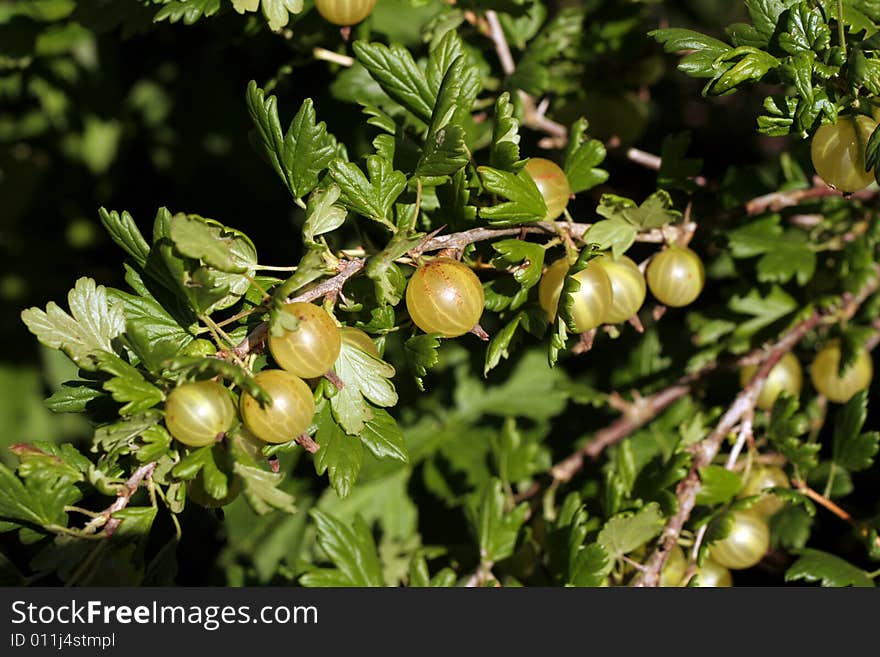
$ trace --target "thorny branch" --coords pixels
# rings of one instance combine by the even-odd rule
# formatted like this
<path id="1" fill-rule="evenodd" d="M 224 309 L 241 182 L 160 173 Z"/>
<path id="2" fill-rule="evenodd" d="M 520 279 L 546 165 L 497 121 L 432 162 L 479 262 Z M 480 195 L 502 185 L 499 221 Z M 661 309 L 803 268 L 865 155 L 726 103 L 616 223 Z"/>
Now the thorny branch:
<path id="1" fill-rule="evenodd" d="M 152 477 L 157 465 L 156 461 L 139 466 L 125 483 L 123 488 L 118 494 L 117 499 L 97 516 L 86 524 L 81 533 L 92 534 L 103 526 L 103 534 L 111 537 L 122 521 L 111 516 L 124 508 L 129 504 L 131 498 L 138 489 L 143 481 Z"/>
<path id="2" fill-rule="evenodd" d="M 875 277 L 855 296 L 847 294 L 842 295 L 839 306 L 826 311 L 815 311 L 780 338 L 763 359 L 752 379 L 738 395 L 709 436 L 691 448 L 694 458 L 688 474 L 679 484 L 676 490 L 678 509 L 668 520 L 652 553 L 645 563 L 646 569 L 635 577 L 632 586 L 653 587 L 658 585 L 661 572 L 671 549 L 676 545 L 681 532 L 696 503 L 696 498 L 701 486 L 699 470 L 713 461 L 728 433 L 753 409 L 761 388 L 771 370 L 785 354 L 789 352 L 812 330 L 831 316 L 851 317 L 865 300 L 880 287 L 880 276 L 875 270 Z"/>

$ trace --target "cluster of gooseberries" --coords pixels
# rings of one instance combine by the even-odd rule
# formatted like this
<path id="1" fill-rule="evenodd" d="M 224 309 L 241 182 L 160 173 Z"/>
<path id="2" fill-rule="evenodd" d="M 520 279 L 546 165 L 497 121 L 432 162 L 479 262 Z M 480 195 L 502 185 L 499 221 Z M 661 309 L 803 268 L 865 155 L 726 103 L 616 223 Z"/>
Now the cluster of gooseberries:
<path id="1" fill-rule="evenodd" d="M 811 146 L 811 159 L 817 174 L 829 185 L 845 193 L 857 192 L 869 186 L 875 179 L 873 170 L 866 170 L 865 156 L 867 142 L 877 126 L 875 119 L 865 115 L 848 116 L 839 116 L 836 123 L 822 125 L 814 135 Z"/>
<path id="2" fill-rule="evenodd" d="M 739 498 L 762 496 L 746 510 L 732 511 L 732 524 L 729 534 L 723 539 L 712 544 L 707 556 L 696 570 L 697 584 L 702 587 L 728 587 L 733 585 L 731 570 L 741 570 L 753 567 L 764 557 L 770 546 L 770 533 L 768 519 L 784 507 L 784 501 L 767 490 L 773 488 L 788 488 L 789 480 L 782 468 L 774 466 L 758 466 L 753 469 L 747 478 L 739 494 Z M 661 574 L 660 585 L 670 587 L 681 586 L 687 570 L 687 560 L 681 548 L 676 546 L 670 553 Z"/>
<path id="3" fill-rule="evenodd" d="M 841 355 L 839 340 L 832 340 L 818 352 L 810 366 L 810 378 L 816 390 L 831 401 L 837 403 L 846 403 L 858 392 L 868 387 L 872 379 L 873 371 L 872 361 L 868 351 L 862 349 L 857 352 L 853 363 L 841 374 L 839 370 Z M 788 353 L 772 368 L 760 390 L 756 405 L 763 410 L 771 410 L 780 394 L 784 393 L 797 397 L 801 392 L 803 377 L 801 365 L 794 355 Z M 755 374 L 757 367 L 753 365 L 741 368 L 740 379 L 741 385 L 745 386 Z"/>
<path id="4" fill-rule="evenodd" d="M 375 356 L 379 356 L 375 343 L 361 330 L 349 327 L 340 329 L 323 309 L 310 303 L 295 302 L 285 305 L 281 312 L 289 314 L 296 322 L 296 330 L 285 330 L 279 335 L 270 335 L 268 342 L 270 352 L 280 369 L 270 368 L 259 371 L 254 380 L 269 396 L 271 404 L 261 405 L 257 399 L 244 391 L 240 396 L 238 409 L 243 425 L 250 435 L 266 443 L 284 443 L 299 437 L 310 427 L 315 411 L 314 394 L 305 380 L 320 377 L 331 369 L 339 356 L 343 341 Z M 225 386 L 212 379 L 179 384 L 169 395 L 165 407 L 165 425 L 175 439 L 188 446 L 197 448 L 213 444 L 231 430 L 237 419 L 232 394 Z M 197 478 L 189 485 L 195 500 L 205 506 L 221 505 L 226 502 L 208 497 Z M 227 497 L 236 495 L 241 486 L 233 484 Z"/>

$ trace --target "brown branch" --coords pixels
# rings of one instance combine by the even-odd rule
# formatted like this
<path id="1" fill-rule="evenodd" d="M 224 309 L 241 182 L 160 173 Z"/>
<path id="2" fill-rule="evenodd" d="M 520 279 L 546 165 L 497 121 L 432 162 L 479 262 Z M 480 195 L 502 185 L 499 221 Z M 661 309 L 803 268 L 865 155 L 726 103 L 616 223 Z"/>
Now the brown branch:
<path id="1" fill-rule="evenodd" d="M 90 535 L 103 526 L 103 532 L 106 536 L 111 537 L 123 520 L 114 518 L 112 514 L 127 507 L 131 498 L 138 489 L 143 481 L 151 477 L 157 466 L 157 462 L 150 462 L 139 467 L 125 483 L 123 488 L 118 494 L 117 499 L 97 516 L 84 526 L 82 532 Z"/>
<path id="2" fill-rule="evenodd" d="M 790 352 L 808 333 L 829 317 L 851 318 L 858 308 L 880 285 L 880 275 L 875 267 L 875 276 L 856 296 L 845 294 L 841 296 L 839 306 L 823 311 L 815 311 L 780 338 L 766 355 L 751 380 L 738 395 L 709 436 L 691 448 L 694 455 L 693 463 L 687 475 L 678 485 L 676 491 L 678 506 L 676 513 L 668 519 L 654 550 L 646 562 L 646 570 L 635 577 L 632 586 L 654 587 L 658 585 L 661 572 L 670 551 L 677 543 L 680 534 L 696 503 L 696 498 L 701 486 L 699 470 L 712 462 L 729 432 L 753 409 L 761 388 L 772 369 L 786 353 Z"/>
<path id="3" fill-rule="evenodd" d="M 817 503 L 829 511 L 842 520 L 852 525 L 855 524 L 851 515 L 835 503 L 817 492 L 811 488 L 804 482 L 800 480 L 793 480 L 792 483 L 796 488 L 810 499 Z"/>
<path id="4" fill-rule="evenodd" d="M 833 188 L 829 187 L 818 176 L 813 179 L 813 187 L 807 189 L 779 191 L 754 198 L 745 205 L 746 213 L 750 215 L 759 214 L 766 211 L 776 212 L 785 208 L 797 205 L 806 200 L 836 196 L 854 198 L 861 200 L 867 200 L 876 196 L 877 192 L 869 189 L 847 195 Z"/>

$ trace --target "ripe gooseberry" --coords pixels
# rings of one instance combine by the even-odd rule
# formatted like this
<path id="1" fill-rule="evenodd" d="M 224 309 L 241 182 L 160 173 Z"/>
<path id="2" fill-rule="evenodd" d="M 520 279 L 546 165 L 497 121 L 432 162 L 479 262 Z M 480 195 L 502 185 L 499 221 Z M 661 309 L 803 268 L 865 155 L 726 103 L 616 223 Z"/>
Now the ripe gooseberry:
<path id="1" fill-rule="evenodd" d="M 625 321 L 637 313 L 644 301 L 646 294 L 646 280 L 634 261 L 624 255 L 614 259 L 611 255 L 602 255 L 591 262 L 603 269 L 608 276 L 612 289 L 612 302 L 607 311 L 603 323 L 613 324 Z"/>
<path id="2" fill-rule="evenodd" d="M 221 498 L 214 498 L 205 490 L 203 477 L 203 473 L 201 470 L 198 475 L 187 485 L 187 498 L 198 504 L 206 508 L 220 508 L 227 505 L 236 499 L 242 490 L 242 484 L 240 478 L 235 475 L 228 475 L 227 494 Z"/>
<path id="3" fill-rule="evenodd" d="M 689 248 L 676 245 L 671 246 L 652 257 L 647 269 L 647 283 L 652 293 L 662 304 L 672 307 L 681 307 L 692 303 L 702 291 L 705 281 L 705 272 L 703 264 L 698 255 Z"/>
<path id="4" fill-rule="evenodd" d="M 409 280 L 406 290 L 406 305 L 411 318 L 418 328 L 427 333 L 437 333 L 448 338 L 461 336 L 474 328 L 479 321 L 483 311 L 485 298 L 483 289 L 479 279 L 470 268 L 454 259 L 446 257 L 439 257 L 419 267 Z"/>
<path id="5" fill-rule="evenodd" d="M 371 14 L 376 4 L 376 0 L 315 0 L 315 6 L 320 15 L 329 22 L 341 26 L 349 26 L 357 24 Z"/>
<path id="6" fill-rule="evenodd" d="M 255 436 L 264 442 L 273 443 L 285 443 L 303 434 L 309 426 L 314 416 L 315 406 L 312 391 L 303 380 L 287 371 L 272 369 L 267 369 L 256 375 L 255 380 L 266 392 L 272 400 L 272 404 L 261 407 L 259 402 L 247 393 L 241 395 L 240 410 L 245 427 Z"/>
<path id="7" fill-rule="evenodd" d="M 573 305 L 572 310 L 572 318 L 577 332 L 582 333 L 597 327 L 604 322 L 612 302 L 613 292 L 611 282 L 604 269 L 590 261 L 583 270 L 573 276 L 581 284 L 577 291 L 571 293 Z M 563 257 L 550 265 L 540 280 L 538 292 L 540 304 L 551 322 L 555 319 L 564 282 L 570 268 L 568 261 Z"/>
<path id="8" fill-rule="evenodd" d="M 660 575 L 659 587 L 679 587 L 687 570 L 687 559 L 681 547 L 676 545 L 672 549 L 669 554 Z"/>
<path id="9" fill-rule="evenodd" d="M 802 368 L 797 358 L 792 353 L 786 353 L 771 370 L 759 393 L 756 404 L 760 408 L 767 411 L 771 410 L 776 400 L 783 392 L 796 397 L 800 394 L 803 380 Z M 743 388 L 749 383 L 757 370 L 756 365 L 742 367 L 740 374 L 740 383 Z"/>
<path id="10" fill-rule="evenodd" d="M 349 345 L 356 347 L 380 360 L 381 358 L 377 345 L 367 333 L 357 328 L 351 327 L 345 327 L 340 330 L 342 342 Z"/>
<path id="11" fill-rule="evenodd" d="M 315 378 L 323 375 L 335 364 L 341 349 L 341 338 L 339 329 L 327 312 L 314 304 L 302 302 L 294 302 L 284 306 L 282 311 L 296 318 L 298 325 L 296 330 L 285 330 L 281 336 L 270 335 L 268 340 L 269 348 L 276 362 L 284 369 L 301 378 Z"/>
<path id="12" fill-rule="evenodd" d="M 229 391 L 218 382 L 207 380 L 182 384 L 176 387 L 169 395 L 165 405 L 165 425 L 173 437 L 180 442 L 191 447 L 201 447 L 213 443 L 223 434 L 231 428 L 235 419 L 235 410 Z"/>
<path id="13" fill-rule="evenodd" d="M 717 587 L 731 587 L 733 583 L 731 572 L 727 568 L 720 565 L 711 559 L 708 558 L 704 560 L 703 565 L 696 569 L 695 574 L 697 577 L 696 583 L 698 587 L 704 587 L 708 588 Z"/>
<path id="14" fill-rule="evenodd" d="M 873 372 L 873 364 L 869 353 L 863 349 L 858 352 L 854 361 L 840 376 L 839 369 L 841 354 L 839 340 L 833 340 L 820 350 L 810 366 L 810 373 L 812 382 L 817 391 L 833 402 L 840 403 L 846 403 L 859 391 L 867 388 L 871 383 Z"/>
<path id="15" fill-rule="evenodd" d="M 525 170 L 536 184 L 548 208 L 543 220 L 550 221 L 557 219 L 563 212 L 567 206 L 571 193 L 568 180 L 563 170 L 552 161 L 544 158 L 531 158 L 525 166 Z"/>
<path id="16" fill-rule="evenodd" d="M 752 470 L 739 494 L 741 498 L 762 494 L 767 488 L 788 488 L 790 484 L 788 477 L 781 468 L 773 466 L 758 466 Z M 785 502 L 774 494 L 763 494 L 759 501 L 749 508 L 749 511 L 757 515 L 767 518 L 775 514 L 785 506 Z"/>
<path id="17" fill-rule="evenodd" d="M 733 511 L 733 525 L 727 537 L 711 545 L 709 552 L 710 556 L 717 564 L 730 569 L 747 569 L 757 564 L 768 550 L 770 546 L 770 533 L 766 520 L 756 514 L 740 511 Z"/>
<path id="18" fill-rule="evenodd" d="M 874 172 L 865 170 L 865 149 L 869 139 L 877 125 L 870 117 L 862 115 L 855 116 L 839 116 L 836 124 L 824 124 L 818 129 L 813 138 L 811 146 L 811 159 L 817 174 L 830 186 L 844 192 L 855 192 L 865 188 L 874 181 Z"/>

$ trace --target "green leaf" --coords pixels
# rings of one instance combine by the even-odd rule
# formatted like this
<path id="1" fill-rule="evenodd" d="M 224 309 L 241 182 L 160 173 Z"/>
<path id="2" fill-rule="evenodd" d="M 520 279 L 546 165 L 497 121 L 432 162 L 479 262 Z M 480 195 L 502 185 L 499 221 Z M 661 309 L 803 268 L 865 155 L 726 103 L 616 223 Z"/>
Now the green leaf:
<path id="1" fill-rule="evenodd" d="M 368 218 L 384 224 L 390 228 L 394 227 L 391 211 L 395 202 L 406 187 L 406 177 L 402 172 L 394 170 L 392 164 L 379 155 L 369 155 L 366 160 L 368 178 L 356 164 L 339 160 L 330 163 L 330 174 L 341 190 L 340 201 L 348 208 Z"/>
<path id="2" fill-rule="evenodd" d="M 613 218 L 599 221 L 592 225 L 584 234 L 584 241 L 590 244 L 594 244 L 601 250 L 612 250 L 615 257 L 624 254 L 634 243 L 639 230 L 622 217 Z"/>
<path id="3" fill-rule="evenodd" d="M 696 497 L 697 504 L 710 505 L 725 504 L 733 499 L 742 487 L 742 481 L 740 475 L 721 466 L 715 465 L 709 465 L 699 469 L 701 487 Z"/>
<path id="4" fill-rule="evenodd" d="M 763 298 L 758 290 L 753 289 L 744 297 L 736 295 L 730 299 L 728 306 L 731 310 L 738 313 L 752 316 L 753 318 L 740 324 L 734 332 L 736 337 L 750 337 L 763 328 L 798 310 L 799 306 L 798 302 L 778 285 L 774 285 L 769 293 Z"/>
<path id="5" fill-rule="evenodd" d="M 470 154 L 466 146 L 464 130 L 460 126 L 451 124 L 456 115 L 469 110 L 473 99 L 463 97 L 463 87 L 468 82 L 464 75 L 465 55 L 462 54 L 452 61 L 444 75 L 438 91 L 422 156 L 416 168 L 415 175 L 425 177 L 450 175 L 461 169 L 469 162 Z"/>
<path id="6" fill-rule="evenodd" d="M 716 70 L 716 60 L 724 54 L 732 50 L 728 44 L 703 34 L 687 29 L 672 28 L 655 30 L 647 33 L 664 46 L 665 53 L 673 53 L 683 51 L 689 52 L 682 59 L 678 66 L 679 70 L 693 77 L 714 77 Z"/>
<path id="7" fill-rule="evenodd" d="M 286 477 L 283 473 L 277 473 L 268 471 L 258 465 L 253 455 L 253 448 L 249 438 L 244 437 L 237 432 L 227 436 L 227 443 L 234 458 L 233 471 L 241 480 L 244 495 L 254 512 L 260 515 L 264 515 L 276 509 L 289 514 L 297 513 L 294 497 L 279 487 Z"/>
<path id="8" fill-rule="evenodd" d="M 482 563 L 494 563 L 513 554 L 518 534 L 529 512 L 528 504 L 524 502 L 515 507 L 510 512 L 505 512 L 505 500 L 501 480 L 493 479 L 485 484 L 480 490 L 472 494 L 468 499 L 466 510 L 468 518 L 480 548 L 480 558 Z"/>
<path id="9" fill-rule="evenodd" d="M 127 253 L 141 269 L 145 266 L 150 251 L 150 247 L 139 230 L 134 220 L 128 212 L 119 213 L 115 211 L 108 211 L 103 207 L 98 211 L 101 222 L 113 241 Z"/>
<path id="10" fill-rule="evenodd" d="M 407 361 L 415 376 L 416 382 L 420 391 L 424 391 L 423 377 L 427 376 L 427 370 L 433 368 L 439 361 L 438 349 L 440 345 L 440 338 L 433 334 L 421 334 L 409 338 L 405 343 L 404 348 Z"/>
<path id="11" fill-rule="evenodd" d="M 384 409 L 372 407 L 372 419 L 367 421 L 359 437 L 368 450 L 378 459 L 393 459 L 405 463 L 409 461 L 403 433 L 394 418 Z"/>
<path id="12" fill-rule="evenodd" d="M 523 169 L 517 174 L 488 167 L 478 167 L 478 171 L 487 190 L 508 200 L 499 204 L 480 209 L 480 216 L 486 219 L 490 224 L 498 226 L 515 225 L 540 221 L 546 215 L 547 207 L 541 194 L 530 175 Z"/>
<path id="13" fill-rule="evenodd" d="M 163 391 L 144 379 L 140 371 L 114 354 L 107 352 L 98 352 L 95 357 L 99 369 L 113 376 L 103 383 L 103 388 L 111 394 L 114 400 L 124 404 L 119 410 L 120 414 L 124 416 L 143 412 L 163 401 L 165 397 Z"/>
<path id="14" fill-rule="evenodd" d="M 496 169 L 512 172 L 516 172 L 521 164 L 519 146 L 520 141 L 519 128 L 519 123 L 513 115 L 514 108 L 510 101 L 510 96 L 508 92 L 504 92 L 497 99 L 495 105 L 495 120 L 493 126 L 492 143 L 490 149 L 490 165 Z"/>
<path id="15" fill-rule="evenodd" d="M 331 585 L 353 587 L 380 587 L 385 585 L 382 575 L 382 570 L 375 544 L 369 528 L 361 517 L 357 516 L 352 523 L 344 523 L 330 515 L 316 509 L 309 512 L 315 523 L 318 535 L 317 540 L 318 546 L 329 558 L 336 568 L 334 577 L 328 578 L 326 569 L 306 573 L 300 578 L 300 582 L 307 587 Z"/>
<path id="16" fill-rule="evenodd" d="M 572 193 L 576 194 L 593 188 L 607 181 L 609 175 L 607 171 L 598 167 L 606 158 L 606 149 L 602 142 L 591 138 L 587 135 L 588 123 L 587 119 L 581 118 L 572 125 L 570 131 L 564 166 L 564 171 L 569 183 Z"/>
<path id="17" fill-rule="evenodd" d="M 262 404 L 269 403 L 269 398 L 267 394 L 256 382 L 254 377 L 248 369 L 234 363 L 211 357 L 196 357 L 182 356 L 165 363 L 168 370 L 178 373 L 180 380 L 199 380 L 218 377 L 233 383 L 242 391 L 255 398 Z"/>
<path id="18" fill-rule="evenodd" d="M 410 52 L 400 44 L 393 44 L 389 47 L 379 43 L 368 43 L 361 41 L 355 41 L 353 47 L 356 57 L 386 94 L 399 103 L 426 124 L 430 123 L 432 112 L 436 98 L 429 85 L 425 75 L 415 62 Z"/>
<path id="19" fill-rule="evenodd" d="M 762 254 L 757 267 L 758 279 L 763 282 L 771 282 L 786 283 L 796 276 L 798 283 L 803 286 L 812 279 L 816 265 L 816 256 L 810 247 L 806 235 L 801 231 L 794 229 L 784 230 L 779 224 L 781 217 L 777 215 L 771 215 L 729 232 L 728 237 L 732 255 L 736 258 L 750 258 Z"/>
<path id="20" fill-rule="evenodd" d="M 542 245 L 515 239 L 509 239 L 492 243 L 492 246 L 498 254 L 492 261 L 492 265 L 499 269 L 519 265 L 514 268 L 513 277 L 524 289 L 529 289 L 537 284 L 540 280 L 543 267 L 545 250 Z"/>
<path id="21" fill-rule="evenodd" d="M 248 239 L 246 250 L 249 254 L 243 259 L 235 258 L 236 252 L 241 250 L 241 246 L 236 244 L 236 240 L 243 239 L 221 225 L 210 223 L 198 216 L 179 213 L 172 217 L 169 228 L 170 237 L 177 250 L 184 256 L 201 260 L 207 265 L 217 270 L 229 273 L 245 273 L 250 271 L 255 263 L 255 252 Z"/>
<path id="22" fill-rule="evenodd" d="M 800 2 L 792 7 L 788 16 L 787 25 L 787 31 L 779 35 L 779 44 L 782 49 L 791 54 L 795 54 L 801 51 L 809 51 L 821 53 L 829 48 L 831 40 L 831 31 L 818 7 L 809 7 L 806 3 Z"/>
<path id="23" fill-rule="evenodd" d="M 342 499 L 350 493 L 363 463 L 364 449 L 362 441 L 354 436 L 347 435 L 345 431 L 335 420 L 328 404 L 324 403 L 317 411 L 314 420 L 317 429 L 315 439 L 320 447 L 314 458 L 317 475 L 322 475 L 327 472 L 331 485 Z"/>
<path id="24" fill-rule="evenodd" d="M 332 232 L 341 226 L 345 221 L 347 214 L 344 208 L 336 204 L 341 194 L 340 188 L 332 184 L 328 189 L 315 191 L 309 199 L 307 210 L 307 217 L 303 229 L 304 239 L 309 242 L 314 242 L 316 236 Z"/>
<path id="25" fill-rule="evenodd" d="M 112 341 L 125 330 L 125 320 L 121 306 L 108 298 L 107 290 L 89 278 L 80 278 L 68 295 L 70 315 L 53 302 L 48 303 L 45 311 L 35 308 L 29 308 L 21 313 L 22 320 L 41 343 L 51 348 L 63 350 L 81 369 L 95 370 L 93 355 L 101 351 L 113 352 Z"/>
<path id="26" fill-rule="evenodd" d="M 247 90 L 248 109 L 252 120 L 257 129 L 258 142 L 264 154 L 283 181 L 294 198 L 301 198 L 310 193 L 317 185 L 321 174 L 338 155 L 338 147 L 335 138 L 328 133 L 324 122 L 317 123 L 312 99 L 306 99 L 291 122 L 286 133 L 282 133 L 275 96 L 265 97 L 265 92 L 251 80 Z M 301 8 L 302 0 L 296 0 Z"/>
<path id="27" fill-rule="evenodd" d="M 681 213 L 673 209 L 674 202 L 668 192 L 660 190 L 649 196 L 639 207 L 623 207 L 620 211 L 621 216 L 627 221 L 641 230 L 648 230 L 661 227 L 679 221 L 682 217 Z"/>
<path id="28" fill-rule="evenodd" d="M 771 536 L 774 546 L 779 546 L 790 551 L 804 548 L 811 535 L 813 523 L 813 517 L 805 510 L 799 506 L 786 506 L 770 518 Z"/>
<path id="29" fill-rule="evenodd" d="M 630 512 L 624 512 L 613 517 L 607 521 L 598 536 L 598 543 L 602 545 L 613 561 L 640 547 L 659 534 L 664 525 L 664 518 L 657 503 L 651 503 L 634 513 Z"/>
<path id="30" fill-rule="evenodd" d="M 25 485 L 6 465 L 0 463 L 0 520 L 16 523 L 28 523 L 41 527 L 52 525 L 67 526 L 67 519 L 64 507 L 77 501 L 80 497 L 80 493 L 72 483 L 71 477 L 60 473 L 55 469 L 40 468 L 32 472 Z"/>
<path id="31" fill-rule="evenodd" d="M 336 374 L 344 385 L 330 400 L 334 416 L 347 433 L 355 436 L 364 430 L 364 424 L 372 418 L 373 414 L 365 399 L 383 407 L 391 407 L 397 404 L 398 397 L 394 387 L 390 380 L 396 372 L 391 365 L 352 345 L 343 342 L 340 354 L 335 365 Z"/>
<path id="32" fill-rule="evenodd" d="M 821 582 L 822 587 L 874 587 L 875 585 L 867 573 L 844 560 L 832 554 L 818 550 L 806 548 L 800 551 L 798 560 L 786 571 L 785 582 L 802 580 L 810 582 Z"/>
<path id="33" fill-rule="evenodd" d="M 176 23 L 182 20 L 184 24 L 191 25 L 204 17 L 210 17 L 217 13 L 221 6 L 221 0 L 171 0 L 165 2 L 153 18 L 156 23 L 165 20 L 171 23 Z"/>
<path id="34" fill-rule="evenodd" d="M 93 388 L 94 383 L 86 381 L 70 381 L 65 383 L 45 401 L 45 406 L 55 413 L 85 413 L 89 403 L 104 396 L 101 390 Z"/>
<path id="35" fill-rule="evenodd" d="M 557 520 L 548 530 L 549 558 L 550 570 L 560 584 L 576 586 L 593 587 L 602 585 L 615 564 L 609 557 L 603 546 L 596 542 L 584 547 L 584 541 L 591 528 L 587 513 L 583 506 L 583 501 L 578 493 L 572 492 L 567 495 L 559 510 Z"/>
<path id="36" fill-rule="evenodd" d="M 797 413 L 798 407 L 798 402 L 796 398 L 786 395 L 780 395 L 773 407 L 767 433 L 769 439 L 774 448 L 787 458 L 794 466 L 804 472 L 808 472 L 818 465 L 818 453 L 821 448 L 820 444 L 807 442 L 798 438 L 808 430 L 809 422 L 804 415 Z"/>
<path id="37" fill-rule="evenodd" d="M 871 467 L 880 447 L 880 433 L 875 431 L 863 433 L 861 431 L 867 417 L 867 392 L 863 390 L 856 394 L 840 411 L 836 419 L 832 447 L 832 461 L 841 468 L 852 471 L 862 471 Z"/>

